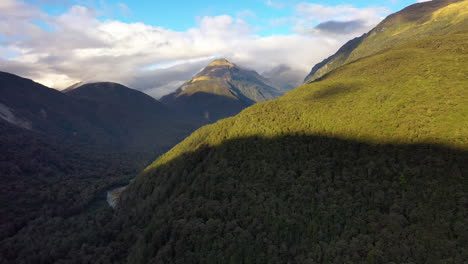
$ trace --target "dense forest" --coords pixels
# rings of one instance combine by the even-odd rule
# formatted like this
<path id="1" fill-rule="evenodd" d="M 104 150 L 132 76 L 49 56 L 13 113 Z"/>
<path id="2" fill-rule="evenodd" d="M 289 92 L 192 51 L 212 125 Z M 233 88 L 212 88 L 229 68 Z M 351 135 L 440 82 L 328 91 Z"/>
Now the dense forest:
<path id="1" fill-rule="evenodd" d="M 463 173 L 467 171 L 468 153 L 434 145 L 375 145 L 352 141 L 304 135 L 285 135 L 273 138 L 251 137 L 228 140 L 215 147 L 202 146 L 195 152 L 182 155 L 148 172 L 152 177 L 141 175 L 124 195 L 119 218 L 122 223 L 121 240 L 130 251 L 126 263 L 463 263 L 467 241 L 465 182 Z"/>
<path id="2" fill-rule="evenodd" d="M 94 148 L 88 145 L 78 145 L 67 142 L 58 142 L 53 138 L 15 127 L 0 120 L 0 144 L 2 151 L 0 158 L 1 183 L 0 202 L 2 206 L 0 210 L 1 219 L 0 224 L 0 263 L 52 263 L 50 255 L 58 259 L 72 248 L 72 244 L 81 247 L 82 243 L 79 236 L 91 234 L 83 231 L 89 229 L 88 217 L 97 218 L 106 213 L 93 210 L 99 201 L 104 199 L 105 191 L 112 186 L 128 183 L 135 173 L 145 165 L 142 161 L 147 160 L 146 154 L 107 152 L 100 148 Z M 106 210 L 106 204 L 101 204 L 100 210 Z"/>

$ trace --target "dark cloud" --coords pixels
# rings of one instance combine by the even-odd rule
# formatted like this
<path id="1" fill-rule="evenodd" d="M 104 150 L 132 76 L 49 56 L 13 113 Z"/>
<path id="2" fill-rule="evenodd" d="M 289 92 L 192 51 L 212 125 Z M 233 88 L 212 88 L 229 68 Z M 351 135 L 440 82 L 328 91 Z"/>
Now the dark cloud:
<path id="1" fill-rule="evenodd" d="M 360 31 L 361 29 L 366 27 L 366 22 L 362 20 L 342 21 L 338 21 L 330 20 L 332 21 L 328 21 L 321 23 L 314 28 L 316 32 L 317 31 L 321 33 L 330 34 L 348 34 L 353 33 L 357 31 Z"/>

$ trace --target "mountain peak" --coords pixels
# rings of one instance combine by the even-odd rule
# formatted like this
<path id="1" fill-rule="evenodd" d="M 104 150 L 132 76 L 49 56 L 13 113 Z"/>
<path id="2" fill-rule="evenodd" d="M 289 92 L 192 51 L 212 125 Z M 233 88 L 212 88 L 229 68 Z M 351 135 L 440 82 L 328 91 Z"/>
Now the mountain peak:
<path id="1" fill-rule="evenodd" d="M 243 109 L 257 102 L 263 102 L 274 98 L 280 95 L 280 91 L 266 83 L 264 78 L 256 72 L 252 70 L 243 69 L 223 58 L 213 61 L 206 67 L 191 79 L 186 82 L 178 89 L 172 93 L 162 97 L 160 101 L 168 105 L 174 106 L 188 113 L 191 113 L 210 121 L 215 121 L 221 118 L 225 118 L 237 114 Z"/>
<path id="2" fill-rule="evenodd" d="M 236 65 L 230 62 L 227 59 L 223 58 L 219 58 L 221 59 L 217 59 L 210 63 L 208 66 L 224 66 L 235 67 Z"/>

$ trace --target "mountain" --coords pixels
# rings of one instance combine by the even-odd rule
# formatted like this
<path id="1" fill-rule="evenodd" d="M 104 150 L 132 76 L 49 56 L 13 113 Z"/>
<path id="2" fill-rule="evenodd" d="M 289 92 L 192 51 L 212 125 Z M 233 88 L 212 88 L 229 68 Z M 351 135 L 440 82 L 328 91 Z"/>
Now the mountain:
<path id="1" fill-rule="evenodd" d="M 34 82 L 9 73 L 0 72 L 0 117 L 10 123 L 54 138 L 58 140 L 70 141 L 122 151 L 161 153 L 172 146 L 197 127 L 198 123 L 179 115 L 156 100 L 143 93 L 118 84 L 108 83 L 85 84 L 74 88 L 65 93 L 49 88 Z"/>
<path id="2" fill-rule="evenodd" d="M 464 18 L 466 15 L 466 1 L 460 0 L 438 0 L 422 3 L 418 3 L 410 6 L 397 13 L 390 15 L 370 32 L 350 41 L 346 44 L 335 54 L 316 65 L 305 79 L 305 83 L 316 80 L 328 73 L 341 66 L 368 56 L 402 44 L 410 41 L 429 36 L 434 36 L 446 34 L 448 29 L 455 33 L 466 30 L 468 25 Z M 450 8 L 445 8 L 449 6 L 453 6 Z"/>
<path id="3" fill-rule="evenodd" d="M 2 117 L 11 123 L 30 130 L 56 137 L 62 139 L 68 139 L 75 138 L 82 142 L 96 143 L 97 138 L 104 138 L 102 129 L 92 124 L 93 116 L 93 112 L 79 100 L 69 97 L 56 90 L 44 86 L 27 79 L 8 73 L 0 72 L 0 102 L 3 114 Z"/>
<path id="4" fill-rule="evenodd" d="M 124 149 L 139 150 L 143 150 L 148 151 L 156 149 L 163 151 L 178 142 L 198 125 L 196 122 L 176 113 L 155 99 L 139 91 L 131 89 L 120 84 L 107 82 L 101 83 L 92 83 L 83 85 L 66 92 L 67 96 L 83 101 L 93 113 L 96 121 L 114 140 L 114 144 Z"/>
<path id="5" fill-rule="evenodd" d="M 85 83 L 81 82 L 78 82 L 74 84 L 62 90 L 63 91 L 60 91 L 65 93 L 70 91 L 74 89 L 83 85 Z"/>
<path id="6" fill-rule="evenodd" d="M 466 239 L 461 235 L 467 232 L 465 190 L 468 153 L 466 91 L 468 26 L 467 2 L 436 1 L 439 7 L 434 8 L 434 1 L 416 5 L 390 17 L 410 18 L 417 22 L 406 28 L 405 19 L 401 24 L 409 37 L 401 40 L 397 34 L 398 43 L 342 65 L 313 82 L 300 87 L 277 99 L 250 107 L 235 116 L 201 128 L 146 168 L 122 194 L 115 226 L 114 250 L 109 259 L 120 257 L 126 263 L 434 263 L 462 263 L 465 258 Z M 431 20 L 448 22 L 435 34 L 429 33 L 434 26 Z M 352 49 L 359 50 L 369 41 L 363 41 Z"/>
<path id="7" fill-rule="evenodd" d="M 219 119 L 235 115 L 243 109 L 257 102 L 264 102 L 277 97 L 282 93 L 277 89 L 267 84 L 267 80 L 254 71 L 243 69 L 225 59 L 219 59 L 212 62 L 193 78 L 184 84 L 174 92 L 161 98 L 161 102 L 184 111 L 204 117 L 207 121 L 215 121 Z"/>

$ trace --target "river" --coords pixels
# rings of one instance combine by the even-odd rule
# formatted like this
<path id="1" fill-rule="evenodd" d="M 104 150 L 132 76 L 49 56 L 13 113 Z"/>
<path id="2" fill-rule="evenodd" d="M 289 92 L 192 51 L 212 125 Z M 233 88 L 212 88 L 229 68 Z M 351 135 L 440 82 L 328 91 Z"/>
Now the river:
<path id="1" fill-rule="evenodd" d="M 129 185 L 129 184 L 133 182 L 133 180 L 131 180 L 128 184 L 124 186 L 114 187 L 113 188 L 108 190 L 106 196 L 106 200 L 109 206 L 113 208 L 116 208 L 118 205 L 119 198 L 121 194 Z"/>

